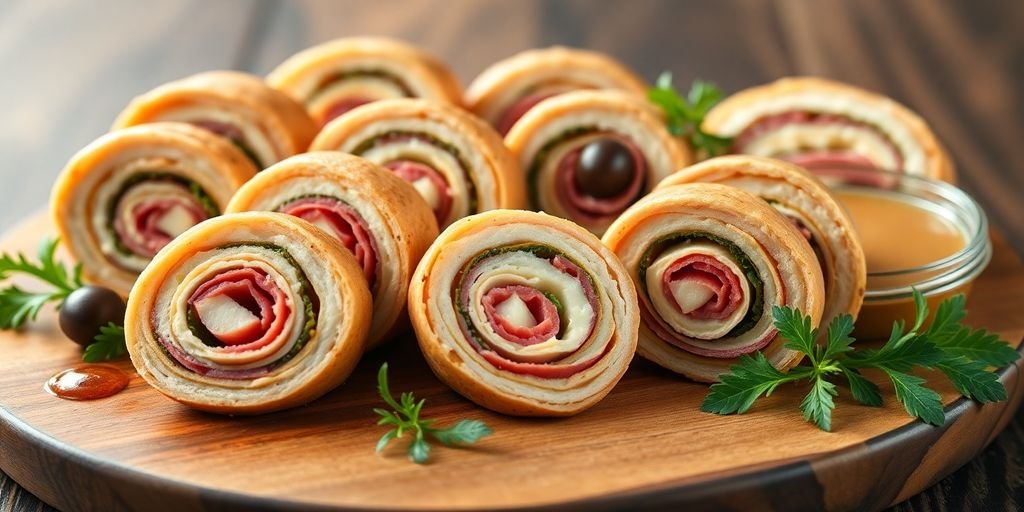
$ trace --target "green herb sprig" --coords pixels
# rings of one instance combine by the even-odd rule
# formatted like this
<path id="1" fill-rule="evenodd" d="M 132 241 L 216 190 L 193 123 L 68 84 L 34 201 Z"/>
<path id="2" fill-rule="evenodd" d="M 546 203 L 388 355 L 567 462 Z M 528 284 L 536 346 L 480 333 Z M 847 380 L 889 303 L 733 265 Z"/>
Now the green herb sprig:
<path id="1" fill-rule="evenodd" d="M 431 449 L 427 436 L 432 437 L 446 446 L 463 445 L 472 444 L 493 433 L 492 429 L 480 420 L 462 420 L 447 428 L 433 428 L 434 420 L 420 418 L 425 399 L 417 401 L 410 392 L 401 393 L 399 400 L 395 400 L 389 388 L 387 374 L 388 364 L 384 362 L 378 373 L 378 390 L 384 402 L 395 410 L 391 411 L 375 407 L 374 412 L 381 417 L 377 425 L 391 425 L 395 427 L 383 435 L 377 443 L 376 451 L 381 452 L 391 441 L 408 433 L 413 434 L 413 439 L 409 445 L 407 452 L 410 460 L 421 465 L 428 461 Z"/>
<path id="2" fill-rule="evenodd" d="M 671 72 L 664 72 L 658 77 L 655 87 L 648 90 L 648 99 L 666 113 L 666 122 L 669 132 L 676 136 L 685 137 L 702 158 L 717 156 L 725 153 L 732 146 L 732 138 L 719 136 L 704 131 L 702 127 L 704 119 L 710 109 L 722 99 L 723 95 L 714 83 L 703 81 L 695 81 L 685 98 L 673 85 Z"/>
<path id="3" fill-rule="evenodd" d="M 855 349 L 852 345 L 853 319 L 848 315 L 837 316 L 828 326 L 825 344 L 817 344 L 818 329 L 812 329 L 811 318 L 793 308 L 776 306 L 773 310 L 774 325 L 786 342 L 786 347 L 806 355 L 806 362 L 786 372 L 775 369 L 762 353 L 743 357 L 710 390 L 701 407 L 702 411 L 722 414 L 745 413 L 759 397 L 770 395 L 779 385 L 794 382 L 810 381 L 811 388 L 799 406 L 805 421 L 811 421 L 822 430 L 831 431 L 832 414 L 839 391 L 836 380 L 848 387 L 852 397 L 861 404 L 874 407 L 882 406 L 883 399 L 878 386 L 860 372 L 865 369 L 879 369 L 892 383 L 896 397 L 910 415 L 936 427 L 942 425 L 945 419 L 940 395 L 926 386 L 927 380 L 910 373 L 915 367 L 942 372 L 962 395 L 983 403 L 1005 400 L 1008 392 L 990 368 L 1008 365 L 1017 359 L 1019 353 L 996 335 L 981 329 L 972 329 L 961 324 L 966 313 L 964 295 L 958 295 L 944 301 L 939 305 L 932 323 L 926 330 L 921 330 L 929 312 L 924 296 L 914 289 L 913 295 L 916 307 L 914 325 L 907 332 L 903 321 L 896 322 L 886 343 L 879 349 Z"/>
<path id="4" fill-rule="evenodd" d="M 28 321 L 36 319 L 40 310 L 48 303 L 55 302 L 59 308 L 70 293 L 82 286 L 81 265 L 77 265 L 70 271 L 54 257 L 59 243 L 59 238 L 43 239 L 38 248 L 38 263 L 31 262 L 24 254 L 19 253 L 15 255 L 0 254 L 0 282 L 16 274 L 29 275 L 51 286 L 50 290 L 39 292 L 27 291 L 13 284 L 0 290 L 0 329 L 19 329 Z"/>
<path id="5" fill-rule="evenodd" d="M 88 345 L 83 354 L 83 361 L 92 363 L 101 361 L 118 359 L 124 356 L 127 352 L 124 327 L 111 322 L 107 325 L 100 328 L 100 333 L 94 338 L 94 342 Z"/>

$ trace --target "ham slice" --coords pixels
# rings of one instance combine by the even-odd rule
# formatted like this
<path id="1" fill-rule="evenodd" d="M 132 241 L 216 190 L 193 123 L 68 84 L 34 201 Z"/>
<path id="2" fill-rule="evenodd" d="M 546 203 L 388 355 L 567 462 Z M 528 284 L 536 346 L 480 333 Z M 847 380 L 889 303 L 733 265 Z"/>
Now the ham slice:
<path id="1" fill-rule="evenodd" d="M 533 345 L 547 341 L 558 334 L 560 326 L 560 319 L 555 305 L 537 289 L 520 285 L 512 285 L 490 289 L 482 298 L 485 314 L 495 331 L 506 340 L 525 346 Z"/>
<path id="2" fill-rule="evenodd" d="M 190 227 L 208 218 L 207 214 L 198 203 L 178 198 L 163 198 L 146 201 L 136 205 L 130 213 L 130 219 L 134 225 L 135 237 L 129 232 L 121 215 L 115 216 L 114 228 L 123 244 L 135 254 L 146 257 L 152 257 L 160 250 L 183 231 L 182 227 Z"/>
<path id="3" fill-rule="evenodd" d="M 224 345 L 223 350 L 230 352 L 239 352 L 259 349 L 269 344 L 283 334 L 289 317 L 292 313 L 286 294 L 270 277 L 259 270 L 249 267 L 227 271 L 217 275 L 197 288 L 187 302 L 202 321 L 205 312 L 208 320 L 212 320 L 213 309 L 208 301 L 229 299 L 259 319 L 258 324 L 247 320 L 237 322 L 229 331 L 223 328 L 231 323 L 218 318 L 217 324 L 203 322 L 205 327 Z"/>
<path id="4" fill-rule="evenodd" d="M 743 293 L 739 279 L 729 268 L 715 258 L 698 254 L 690 254 L 674 262 L 663 275 L 663 292 L 674 302 L 681 313 L 700 319 L 724 319 L 732 315 L 743 301 Z M 705 302 L 698 304 L 688 304 L 684 305 L 680 302 L 688 302 L 684 296 L 692 285 L 702 289 L 695 292 L 706 298 Z"/>
<path id="5" fill-rule="evenodd" d="M 431 207 L 439 224 L 443 225 L 451 210 L 453 200 L 446 180 L 437 170 L 423 163 L 409 160 L 396 160 L 385 163 L 386 167 L 404 180 L 412 184 Z"/>
<path id="6" fill-rule="evenodd" d="M 584 146 L 577 148 L 565 155 L 556 168 L 556 192 L 560 201 L 575 217 L 597 221 L 617 216 L 634 202 L 639 195 L 647 172 L 647 164 L 642 152 L 630 139 L 611 133 L 604 133 L 599 137 L 614 139 L 627 148 L 636 164 L 632 180 L 627 188 L 618 196 L 609 198 L 596 198 L 585 194 L 578 190 L 575 180 L 576 169 Z"/>
<path id="7" fill-rule="evenodd" d="M 372 290 L 375 282 L 378 257 L 376 244 L 364 220 L 355 210 L 338 200 L 324 197 L 309 197 L 293 201 L 281 207 L 279 211 L 308 221 L 314 224 L 337 237 L 354 256 L 361 267 Z"/>
<path id="8" fill-rule="evenodd" d="M 376 101 L 372 98 L 356 96 L 354 97 L 348 97 L 336 102 L 329 107 L 323 117 L 321 124 L 325 125 L 332 120 L 358 107 Z"/>
<path id="9" fill-rule="evenodd" d="M 540 94 L 534 94 L 525 96 L 516 101 L 503 112 L 495 127 L 498 132 L 503 136 L 507 134 L 518 120 L 537 104 L 546 99 L 557 95 L 559 93 L 544 93 Z"/>

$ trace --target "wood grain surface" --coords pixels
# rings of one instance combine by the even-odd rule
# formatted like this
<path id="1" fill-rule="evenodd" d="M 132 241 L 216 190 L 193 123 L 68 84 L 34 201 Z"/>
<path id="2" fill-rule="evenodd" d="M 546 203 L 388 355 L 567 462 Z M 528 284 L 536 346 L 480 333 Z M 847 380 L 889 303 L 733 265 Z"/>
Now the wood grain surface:
<path id="1" fill-rule="evenodd" d="M 0 228 L 6 229 L 27 213 L 44 207 L 52 181 L 71 154 L 103 132 L 130 97 L 161 83 L 203 69 L 228 68 L 264 73 L 297 49 L 337 36 L 360 34 L 394 35 L 421 45 L 448 60 L 465 82 L 491 62 L 525 48 L 559 43 L 605 51 L 629 63 L 650 80 L 662 69 L 672 70 L 680 84 L 695 78 L 713 79 L 729 92 L 788 74 L 819 73 L 894 95 L 928 119 L 960 165 L 961 185 L 983 202 L 991 220 L 1018 251 L 1024 250 L 1024 219 L 1020 206 L 1024 191 L 1024 146 L 1016 140 L 1024 130 L 1024 105 L 1018 92 L 1024 88 L 1024 3 L 1007 1 L 901 0 L 868 3 L 854 0 L 634 1 L 627 8 L 615 1 L 465 0 L 292 1 L 194 0 L 76 2 L 72 0 L 4 0 L 0 5 L 0 110 Z M 1024 413 L 1020 413 L 982 455 L 926 491 L 897 506 L 901 510 L 1014 510 L 1024 506 Z M 40 509 L 46 507 L 0 474 L 0 511 Z M 1007 317 L 1021 316 L 1020 308 L 1006 313 Z"/>

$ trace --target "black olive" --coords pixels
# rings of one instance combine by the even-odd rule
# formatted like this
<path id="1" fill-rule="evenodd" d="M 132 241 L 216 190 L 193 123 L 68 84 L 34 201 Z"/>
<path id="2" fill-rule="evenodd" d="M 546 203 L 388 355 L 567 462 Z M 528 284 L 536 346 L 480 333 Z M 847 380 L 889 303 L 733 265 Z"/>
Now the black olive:
<path id="1" fill-rule="evenodd" d="M 119 325 L 123 325 L 126 306 L 125 301 L 115 292 L 107 288 L 95 286 L 84 286 L 70 293 L 62 305 L 59 315 L 59 322 L 61 329 L 67 337 L 79 345 L 86 346 L 93 342 L 101 327 L 111 322 Z"/>
<path id="2" fill-rule="evenodd" d="M 610 138 L 600 138 L 589 143 L 582 148 L 575 171 L 575 184 L 579 191 L 594 198 L 609 198 L 618 196 L 624 193 L 629 185 L 633 182 L 637 168 L 637 164 L 630 149 L 618 140 Z"/>

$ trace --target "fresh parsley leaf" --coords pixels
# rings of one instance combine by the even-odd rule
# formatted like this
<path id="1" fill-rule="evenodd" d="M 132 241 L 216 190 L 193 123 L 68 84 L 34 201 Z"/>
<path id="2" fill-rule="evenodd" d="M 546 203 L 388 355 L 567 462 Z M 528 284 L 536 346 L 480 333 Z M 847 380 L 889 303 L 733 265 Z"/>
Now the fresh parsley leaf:
<path id="1" fill-rule="evenodd" d="M 648 99 L 664 111 L 666 118 L 666 126 L 670 133 L 676 136 L 686 137 L 692 147 L 706 157 L 717 156 L 726 152 L 732 146 L 732 139 L 711 134 L 704 131 L 702 127 L 703 121 L 710 109 L 722 99 L 722 92 L 711 82 L 695 81 L 685 99 L 673 86 L 671 73 L 665 71 L 657 78 L 655 87 L 648 91 Z"/>
<path id="2" fill-rule="evenodd" d="M 1019 353 L 998 337 L 981 329 L 974 330 L 960 324 L 966 315 L 964 297 L 960 295 L 945 300 L 938 306 L 930 328 L 921 332 L 929 314 L 926 298 L 915 289 L 913 295 L 916 308 L 913 325 L 908 330 L 904 321 L 894 322 L 889 340 L 879 349 L 855 349 L 851 335 L 855 326 L 851 316 L 845 315 L 834 318 L 828 327 L 824 344 L 818 343 L 818 332 L 810 317 L 793 308 L 775 307 L 772 313 L 775 326 L 787 347 L 808 356 L 806 362 L 786 372 L 775 369 L 762 353 L 744 356 L 712 386 L 701 407 L 703 411 L 722 414 L 743 413 L 760 397 L 768 395 L 781 383 L 808 380 L 811 387 L 799 406 L 804 418 L 826 431 L 832 430 L 831 418 L 838 390 L 833 380 L 841 375 L 848 383 L 853 398 L 863 405 L 878 407 L 884 403 L 879 387 L 861 373 L 861 369 L 870 368 L 882 371 L 892 382 L 896 398 L 909 414 L 933 425 L 941 425 L 945 419 L 940 395 L 926 386 L 927 380 L 909 372 L 916 369 L 937 370 L 944 374 L 961 394 L 980 402 L 993 402 L 1007 399 L 1006 389 L 989 367 L 1007 365 L 1017 359 Z"/>
<path id="3" fill-rule="evenodd" d="M 83 354 L 83 361 L 88 362 L 97 362 L 116 359 L 124 356 L 127 352 L 124 328 L 112 322 L 107 325 L 100 328 L 100 333 L 96 335 L 93 342 L 87 346 Z"/>
<path id="4" fill-rule="evenodd" d="M 384 362 L 378 373 L 378 391 L 385 403 L 395 410 L 391 411 L 375 407 L 374 412 L 379 416 L 378 425 L 390 425 L 395 427 L 380 438 L 376 446 L 376 451 L 381 452 L 393 440 L 401 437 L 407 432 L 413 433 L 413 439 L 410 443 L 407 452 L 410 460 L 418 464 L 426 463 L 429 459 L 431 448 L 427 438 L 432 437 L 446 446 L 465 445 L 472 444 L 493 433 L 492 429 L 480 420 L 461 420 L 450 427 L 441 429 L 433 427 L 434 420 L 419 418 L 426 399 L 417 401 L 411 392 L 402 393 L 396 402 L 390 390 L 387 376 L 388 364 Z"/>
<path id="5" fill-rule="evenodd" d="M 940 426 L 944 423 L 944 415 L 941 397 L 934 391 L 924 386 L 926 383 L 925 379 L 888 368 L 882 368 L 893 384 L 897 400 L 901 402 L 909 415 L 919 418 L 931 425 Z"/>
<path id="6" fill-rule="evenodd" d="M 822 378 L 816 378 L 813 382 L 811 390 L 805 397 L 800 406 L 805 421 L 809 420 L 813 422 L 821 429 L 825 431 L 831 431 L 831 414 L 835 406 L 833 397 L 838 396 L 838 392 L 835 385 Z"/>
<path id="7" fill-rule="evenodd" d="M 747 355 L 741 357 L 738 363 L 731 368 L 729 373 L 722 375 L 719 382 L 711 386 L 710 391 L 701 405 L 701 411 L 723 414 L 745 413 L 757 398 L 770 395 L 778 385 L 806 378 L 808 374 L 798 371 L 783 372 L 775 368 L 760 351 L 751 356 Z"/>
<path id="8" fill-rule="evenodd" d="M 0 282 L 16 274 L 22 274 L 31 276 L 51 286 L 51 290 L 39 292 L 31 292 L 13 285 L 0 290 L 0 329 L 16 329 L 22 327 L 29 319 L 34 320 L 43 306 L 51 302 L 57 302 L 59 307 L 70 293 L 82 286 L 80 265 L 76 266 L 71 272 L 62 264 L 56 260 L 55 255 L 60 239 L 50 238 L 41 241 L 37 254 L 38 262 L 32 262 L 23 254 L 0 254 Z"/>

